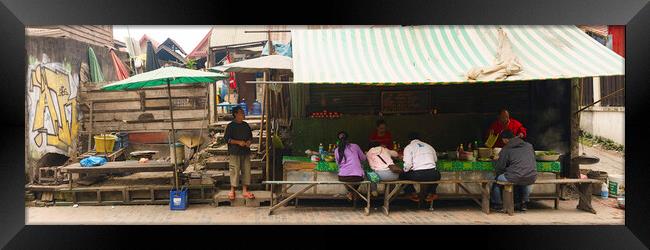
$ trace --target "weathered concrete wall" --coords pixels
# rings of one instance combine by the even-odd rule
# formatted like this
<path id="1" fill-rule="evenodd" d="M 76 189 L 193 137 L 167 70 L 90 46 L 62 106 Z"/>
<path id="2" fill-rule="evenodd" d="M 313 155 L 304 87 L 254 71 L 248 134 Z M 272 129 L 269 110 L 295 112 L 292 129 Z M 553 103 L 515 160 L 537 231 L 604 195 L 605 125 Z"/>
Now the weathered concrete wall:
<path id="1" fill-rule="evenodd" d="M 115 80 L 116 78 L 108 48 L 87 44 L 74 40 L 62 38 L 26 37 L 26 54 L 28 61 L 26 76 L 27 81 L 25 90 L 27 102 L 26 107 L 27 124 L 26 129 L 27 149 L 27 168 L 34 165 L 45 153 L 55 153 L 70 156 L 76 152 L 80 127 L 81 114 L 78 103 L 80 80 L 80 68 L 82 63 L 88 63 L 88 46 L 92 47 L 95 52 L 103 72 L 104 78 L 108 81 Z"/>
<path id="2" fill-rule="evenodd" d="M 625 144 L 625 117 L 624 108 L 594 107 L 581 113 L 581 117 L 580 126 L 582 130 L 594 135 L 610 139 L 619 144 Z"/>

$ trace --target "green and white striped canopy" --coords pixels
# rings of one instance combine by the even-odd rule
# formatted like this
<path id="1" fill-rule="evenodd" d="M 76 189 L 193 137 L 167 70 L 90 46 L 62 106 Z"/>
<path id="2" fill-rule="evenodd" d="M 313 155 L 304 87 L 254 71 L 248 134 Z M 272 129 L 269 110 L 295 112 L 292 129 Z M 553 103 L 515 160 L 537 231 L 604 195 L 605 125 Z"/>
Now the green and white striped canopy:
<path id="1" fill-rule="evenodd" d="M 470 26 L 403 26 L 363 28 L 359 27 L 314 30 L 302 29 L 292 30 L 294 83 L 333 83 L 394 85 L 399 84 L 434 84 L 475 82 L 466 80 L 466 75 L 471 68 L 492 66 L 498 46 L 498 27 L 504 30 L 512 44 L 513 50 L 523 67 L 523 71 L 503 81 L 515 81 L 576 78 L 598 76 L 624 75 L 624 59 L 586 34 L 575 26 Z"/>

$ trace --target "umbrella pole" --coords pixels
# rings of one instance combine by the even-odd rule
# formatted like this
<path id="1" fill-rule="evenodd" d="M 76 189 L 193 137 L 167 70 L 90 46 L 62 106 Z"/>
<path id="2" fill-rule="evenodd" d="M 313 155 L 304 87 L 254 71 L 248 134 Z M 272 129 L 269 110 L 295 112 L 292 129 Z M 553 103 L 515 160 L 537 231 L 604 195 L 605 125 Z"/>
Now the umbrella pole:
<path id="1" fill-rule="evenodd" d="M 170 143 L 170 155 L 174 153 L 173 161 L 174 169 L 173 167 L 174 173 L 174 186 L 175 190 L 178 190 L 179 181 L 178 176 L 177 162 L 175 148 L 175 140 L 176 142 L 174 125 L 173 110 L 172 99 L 171 92 L 170 81 L 171 80 L 167 79 L 167 87 L 168 93 L 169 107 L 171 123 L 171 133 L 172 139 Z"/>

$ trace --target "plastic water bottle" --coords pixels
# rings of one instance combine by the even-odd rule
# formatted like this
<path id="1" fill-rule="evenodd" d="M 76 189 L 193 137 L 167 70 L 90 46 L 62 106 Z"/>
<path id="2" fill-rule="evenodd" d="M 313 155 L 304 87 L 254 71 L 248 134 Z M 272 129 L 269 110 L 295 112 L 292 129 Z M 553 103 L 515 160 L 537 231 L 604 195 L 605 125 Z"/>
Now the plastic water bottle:
<path id="1" fill-rule="evenodd" d="M 607 199 L 609 195 L 608 192 L 608 187 L 607 182 L 606 182 L 601 185 L 601 198 L 603 199 Z"/>
<path id="2" fill-rule="evenodd" d="M 319 153 L 322 159 L 324 156 L 324 148 L 323 143 L 320 143 L 319 146 Z"/>

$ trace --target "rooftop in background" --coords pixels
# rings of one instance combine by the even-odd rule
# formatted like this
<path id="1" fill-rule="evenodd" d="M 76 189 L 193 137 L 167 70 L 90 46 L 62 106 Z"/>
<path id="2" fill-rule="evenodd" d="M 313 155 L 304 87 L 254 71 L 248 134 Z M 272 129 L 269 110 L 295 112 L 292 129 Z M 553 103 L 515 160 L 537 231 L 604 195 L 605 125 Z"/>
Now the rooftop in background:
<path id="1" fill-rule="evenodd" d="M 195 59 L 205 57 L 207 57 L 207 53 L 210 39 L 213 29 L 210 29 L 207 33 L 199 43 L 187 56 L 188 59 Z"/>
<path id="2" fill-rule="evenodd" d="M 167 38 L 161 45 L 161 46 L 165 46 L 174 51 L 179 51 L 183 56 L 187 55 L 187 54 L 177 42 L 171 38 Z"/>
<path id="3" fill-rule="evenodd" d="M 577 27 L 586 32 L 590 32 L 603 37 L 607 37 L 609 33 L 608 30 L 608 26 L 606 25 L 577 25 Z"/>

